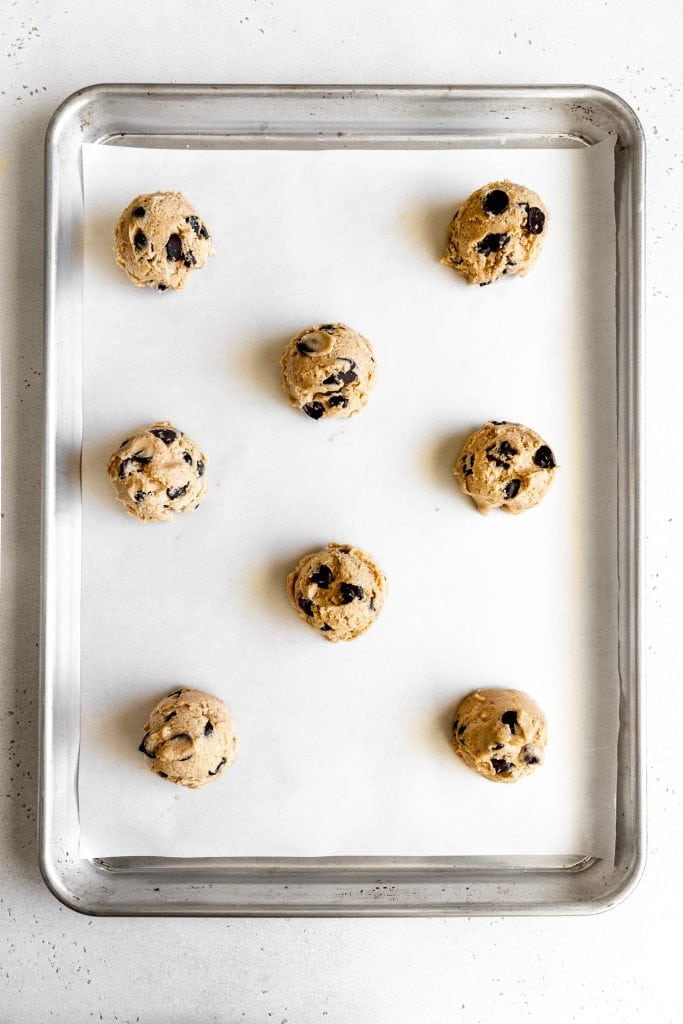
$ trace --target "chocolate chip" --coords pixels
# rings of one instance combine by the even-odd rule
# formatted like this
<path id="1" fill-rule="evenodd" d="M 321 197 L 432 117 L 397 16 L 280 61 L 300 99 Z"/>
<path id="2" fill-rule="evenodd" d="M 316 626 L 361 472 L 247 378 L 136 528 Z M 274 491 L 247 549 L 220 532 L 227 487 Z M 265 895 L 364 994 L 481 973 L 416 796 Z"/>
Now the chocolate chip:
<path id="1" fill-rule="evenodd" d="M 178 696 L 182 693 L 182 689 L 177 689 L 167 695 L 167 699 L 171 697 Z"/>
<path id="2" fill-rule="evenodd" d="M 487 460 L 495 464 L 499 468 L 508 468 L 513 457 L 519 452 L 504 439 L 498 445 L 494 444 L 489 446 L 486 450 Z"/>
<path id="3" fill-rule="evenodd" d="M 166 722 L 170 720 L 175 717 L 176 717 L 176 711 L 171 711 L 165 718 Z"/>
<path id="4" fill-rule="evenodd" d="M 508 421 L 489 421 L 494 425 L 507 425 Z"/>
<path id="5" fill-rule="evenodd" d="M 153 456 L 151 455 L 147 456 L 143 455 L 141 451 L 140 451 L 131 456 L 134 462 L 139 465 L 147 465 L 151 463 Z"/>
<path id="6" fill-rule="evenodd" d="M 536 764 L 541 763 L 541 758 L 539 749 L 532 745 L 524 747 L 522 751 L 522 758 L 525 764 Z"/>
<path id="7" fill-rule="evenodd" d="M 350 547 L 346 546 L 339 546 L 338 549 L 341 553 L 349 554 L 351 550 Z"/>
<path id="8" fill-rule="evenodd" d="M 507 500 L 512 500 L 518 495 L 521 485 L 521 480 L 516 478 L 507 482 L 504 487 L 504 495 Z"/>
<path id="9" fill-rule="evenodd" d="M 183 259 L 182 243 L 179 235 L 174 233 L 170 235 L 166 244 L 166 257 L 169 262 L 177 262 Z"/>
<path id="10" fill-rule="evenodd" d="M 326 632 L 330 631 L 334 631 L 333 626 L 332 628 L 329 624 L 325 624 L 321 627 L 321 631 Z"/>
<path id="11" fill-rule="evenodd" d="M 197 467 L 197 473 L 198 477 L 203 477 L 205 470 L 205 463 L 201 460 L 197 460 L 196 469 Z"/>
<path id="12" fill-rule="evenodd" d="M 316 420 L 320 418 L 324 415 L 324 407 L 321 402 L 315 401 L 316 402 L 306 403 L 303 407 L 304 412 L 310 417 Z"/>
<path id="13" fill-rule="evenodd" d="M 452 730 L 454 736 L 457 732 L 459 725 L 458 719 L 456 718 L 453 723 Z"/>
<path id="14" fill-rule="evenodd" d="M 151 759 L 155 759 L 155 753 L 150 753 L 146 747 L 146 742 L 150 734 L 146 733 L 137 749 Z"/>
<path id="15" fill-rule="evenodd" d="M 508 761 L 501 759 L 491 758 L 491 764 L 496 775 L 505 773 L 511 771 L 514 767 L 514 765 Z"/>
<path id="16" fill-rule="evenodd" d="M 298 601 L 299 606 L 306 616 L 313 617 L 313 605 L 312 600 L 301 597 Z"/>
<path id="17" fill-rule="evenodd" d="M 296 342 L 296 347 L 298 351 L 301 355 L 309 355 L 314 353 L 315 349 L 311 348 L 307 345 L 303 339 Z"/>
<path id="18" fill-rule="evenodd" d="M 533 460 L 535 464 L 541 468 L 547 469 L 554 468 L 556 464 L 552 450 L 546 445 L 542 445 L 536 452 Z"/>
<path id="19" fill-rule="evenodd" d="M 162 771 L 159 771 L 157 772 L 158 776 L 159 776 L 163 778 L 168 778 L 168 774 Z"/>
<path id="20" fill-rule="evenodd" d="M 346 408 L 348 404 L 348 401 L 346 397 L 340 394 L 334 394 L 329 398 L 328 403 L 329 407 L 333 408 L 337 407 Z"/>
<path id="21" fill-rule="evenodd" d="M 351 603 L 354 599 L 363 600 L 365 594 L 362 586 L 346 582 L 342 582 L 340 585 L 340 594 L 343 604 Z"/>
<path id="22" fill-rule="evenodd" d="M 465 455 L 462 459 L 462 470 L 463 476 L 467 477 L 473 475 L 473 456 L 469 456 Z M 471 463 L 467 460 L 472 459 Z"/>
<path id="23" fill-rule="evenodd" d="M 134 495 L 134 499 L 138 504 L 145 499 L 147 493 L 141 490 L 137 490 Z"/>
<path id="24" fill-rule="evenodd" d="M 207 720 L 204 730 L 204 736 L 208 736 L 213 733 L 214 727 L 210 720 Z"/>
<path id="25" fill-rule="evenodd" d="M 143 206 L 137 206 L 132 212 L 132 217 L 140 218 L 144 216 L 146 211 Z"/>
<path id="26" fill-rule="evenodd" d="M 373 595 L 370 599 L 369 604 L 369 608 L 372 612 L 376 612 L 376 607 L 374 601 L 374 597 Z"/>
<path id="27" fill-rule="evenodd" d="M 500 189 L 494 189 L 485 196 L 483 202 L 483 207 L 485 212 L 490 215 L 498 215 L 504 212 L 509 207 L 509 198 L 506 192 Z"/>
<path id="28" fill-rule="evenodd" d="M 502 723 L 510 727 L 511 735 L 515 735 L 515 728 L 517 724 L 517 712 L 513 710 L 514 711 L 506 711 L 501 717 Z"/>
<path id="29" fill-rule="evenodd" d="M 190 452 L 184 452 L 183 455 L 183 459 L 187 464 L 192 465 L 193 461 L 192 456 L 188 453 Z"/>
<path id="30" fill-rule="evenodd" d="M 501 233 L 493 233 L 487 235 L 478 243 L 477 248 L 480 253 L 485 255 L 501 251 L 509 241 L 509 235 Z"/>
<path id="31" fill-rule="evenodd" d="M 324 325 L 319 325 L 318 330 L 324 331 L 327 333 L 333 332 L 336 328 L 336 324 L 322 324 Z"/>
<path id="32" fill-rule="evenodd" d="M 226 763 L 227 760 L 224 756 L 221 760 L 214 771 L 209 771 L 208 774 L 210 776 L 216 776 L 221 769 Z"/>
<path id="33" fill-rule="evenodd" d="M 537 207 L 527 206 L 527 222 L 526 226 L 530 233 L 537 235 L 543 232 L 545 221 L 545 214 Z"/>
<path id="34" fill-rule="evenodd" d="M 323 589 L 327 589 L 334 580 L 333 574 L 331 569 L 327 564 L 322 564 L 309 578 L 309 582 L 317 585 Z"/>
<path id="35" fill-rule="evenodd" d="M 174 488 L 167 488 L 166 493 L 169 500 L 174 500 L 185 495 L 187 491 L 189 486 L 189 482 L 184 485 L 185 486 Z"/>
<path id="36" fill-rule="evenodd" d="M 207 229 L 205 225 L 202 224 L 200 228 L 199 235 L 201 237 L 207 240 L 211 237 L 210 236 Z"/>
<path id="37" fill-rule="evenodd" d="M 164 292 L 163 291 L 167 290 L 167 286 L 163 284 L 159 284 L 157 287 L 157 290 Z"/>
<path id="38" fill-rule="evenodd" d="M 466 724 L 461 724 L 458 729 L 458 738 L 462 738 L 466 730 L 467 726 Z"/>
<path id="39" fill-rule="evenodd" d="M 196 234 L 199 235 L 200 233 L 200 225 L 199 218 L 193 215 L 185 218 L 186 223 L 190 225 Z"/>
<path id="40" fill-rule="evenodd" d="M 192 758 L 194 754 L 190 753 L 185 757 L 177 759 L 178 762 L 184 762 Z"/>
<path id="41" fill-rule="evenodd" d="M 184 263 L 185 267 L 191 267 L 197 265 L 197 261 L 192 251 L 188 251 L 184 259 Z"/>
<path id="42" fill-rule="evenodd" d="M 136 251 L 141 251 L 147 246 L 148 240 L 146 235 L 139 229 L 134 236 L 134 246 Z"/>
<path id="43" fill-rule="evenodd" d="M 493 745 L 491 749 L 495 751 L 498 750 L 503 749 L 504 745 L 503 743 L 497 743 Z"/>
<path id="44" fill-rule="evenodd" d="M 166 428 L 159 428 L 150 430 L 150 433 L 163 441 L 168 446 L 176 440 L 178 434 L 174 431 Z"/>
<path id="45" fill-rule="evenodd" d="M 127 439 L 123 441 L 119 447 L 122 448 L 126 446 L 129 442 L 130 439 Z"/>
<path id="46" fill-rule="evenodd" d="M 487 282 L 483 282 L 479 284 L 480 287 L 484 287 L 489 285 L 493 282 L 489 281 Z"/>
<path id="47" fill-rule="evenodd" d="M 130 471 L 133 465 L 133 458 L 125 458 L 121 463 L 119 468 L 118 475 L 120 479 L 125 479 Z"/>

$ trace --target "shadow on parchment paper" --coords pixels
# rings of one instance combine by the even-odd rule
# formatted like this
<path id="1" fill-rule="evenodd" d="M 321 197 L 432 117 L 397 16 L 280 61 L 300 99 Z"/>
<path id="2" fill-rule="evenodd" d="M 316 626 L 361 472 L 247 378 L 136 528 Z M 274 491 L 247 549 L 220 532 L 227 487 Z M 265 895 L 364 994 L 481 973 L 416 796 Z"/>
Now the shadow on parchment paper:
<path id="1" fill-rule="evenodd" d="M 454 195 L 453 202 L 426 206 L 422 208 L 411 205 L 400 219 L 400 227 L 403 232 L 408 234 L 411 240 L 421 246 L 429 257 L 438 264 L 445 252 L 449 236 L 449 226 L 459 206 L 468 197 Z M 451 271 L 455 284 L 467 285 L 463 279 Z M 450 268 L 444 267 L 443 270 L 446 275 Z"/>
<path id="2" fill-rule="evenodd" d="M 240 345 L 228 351 L 228 369 L 237 375 L 254 391 L 264 398 L 268 397 L 286 406 L 287 402 L 282 386 L 280 365 L 279 361 L 289 339 L 297 333 L 296 329 L 291 335 L 279 334 L 277 338 L 245 337 Z"/>
<path id="3" fill-rule="evenodd" d="M 2 416 L 2 577 L 0 607 L 2 658 L 2 695 L 10 716 L 6 722 L 8 748 L 5 820 L 9 856 L 13 858 L 15 875 L 39 884 L 37 831 L 38 777 L 41 474 L 43 442 L 43 151 L 45 132 L 55 102 L 35 100 L 14 134 L 5 140 L 14 156 L 5 178 L 15 175 L 14 193 L 25 198 L 21 203 L 8 203 L 4 212 L 4 250 L 12 254 L 8 266 L 15 272 L 15 302 L 4 301 L 5 330 L 12 341 L 3 351 L 2 380 L 3 407 Z"/>
<path id="4" fill-rule="evenodd" d="M 462 492 L 453 473 L 453 468 L 459 453 L 467 439 L 477 427 L 472 425 L 465 430 L 450 432 L 442 436 L 425 439 L 422 444 L 415 445 L 417 468 L 429 482 L 448 494 L 453 501 L 471 502 L 469 498 Z"/>
<path id="5" fill-rule="evenodd" d="M 308 551 L 299 551 L 286 560 L 278 557 L 269 560 L 265 551 L 261 568 L 252 567 L 241 591 L 256 613 L 261 612 L 266 619 L 272 620 L 274 616 L 292 622 L 297 615 L 290 603 L 287 592 L 287 577 Z M 310 551 L 317 550 L 312 544 Z M 324 547 L 322 543 L 317 548 Z"/>

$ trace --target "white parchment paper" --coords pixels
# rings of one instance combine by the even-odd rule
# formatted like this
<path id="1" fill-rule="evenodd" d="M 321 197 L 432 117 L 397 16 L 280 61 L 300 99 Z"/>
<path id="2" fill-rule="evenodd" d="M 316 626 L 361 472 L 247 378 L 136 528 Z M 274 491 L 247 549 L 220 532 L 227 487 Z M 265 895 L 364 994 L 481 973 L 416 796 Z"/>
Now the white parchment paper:
<path id="1" fill-rule="evenodd" d="M 82 724 L 79 789 L 83 855 L 309 855 L 614 854 L 618 683 L 616 657 L 616 473 L 613 152 L 610 141 L 582 150 L 208 152 L 85 146 Z M 458 203 L 482 183 L 506 176 L 539 191 L 552 214 L 544 251 L 531 276 L 473 288 L 439 263 L 448 221 Z M 200 510 L 169 525 L 144 525 L 123 514 L 104 472 L 107 456 L 136 428 L 159 419 L 172 419 L 209 453 L 209 493 Z M 178 683 L 202 687 L 225 698 L 238 723 L 241 751 L 230 773 L 201 791 L 188 792 L 153 777 L 136 750 L 149 709 Z M 183 191 L 210 225 L 217 254 L 180 294 L 135 289 L 113 262 L 111 230 L 132 196 L 157 189 Z M 315 422 L 289 408 L 280 390 L 278 357 L 289 337 L 309 323 L 344 320 L 373 340 L 378 366 L 377 386 L 365 411 L 349 421 Z M 455 703 L 472 688 L 494 685 L 526 688 L 546 711 L 551 738 L 545 766 L 515 786 L 491 785 L 463 767 L 449 747 L 449 727 Z M 349 645 L 330 645 L 300 622 L 286 601 L 284 578 L 299 557 L 332 539 L 368 549 L 388 575 L 390 592 L 382 617 L 368 635 Z M 457 489 L 450 470 L 465 435 L 489 418 L 526 422 L 552 445 L 561 467 L 543 504 L 517 518 L 500 512 L 482 518 Z"/>

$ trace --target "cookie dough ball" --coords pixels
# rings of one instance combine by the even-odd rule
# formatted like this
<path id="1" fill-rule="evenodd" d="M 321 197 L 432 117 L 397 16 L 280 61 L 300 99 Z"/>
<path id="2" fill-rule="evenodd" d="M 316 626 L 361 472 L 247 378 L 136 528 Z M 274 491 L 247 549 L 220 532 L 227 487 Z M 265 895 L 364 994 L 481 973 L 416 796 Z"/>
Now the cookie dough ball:
<path id="1" fill-rule="evenodd" d="M 541 708 L 525 693 L 514 689 L 481 689 L 463 698 L 456 711 L 452 731 L 452 744 L 458 757 L 468 766 L 485 778 L 495 782 L 514 782 L 533 771 L 536 766 L 542 763 L 547 740 L 547 724 Z"/>
<path id="2" fill-rule="evenodd" d="M 369 556 L 361 550 L 347 545 L 329 543 L 325 548 L 302 558 L 287 580 L 288 595 L 292 605 L 302 619 L 331 642 L 348 641 L 357 638 L 371 627 L 381 612 L 387 589 L 386 577 Z"/>
<path id="3" fill-rule="evenodd" d="M 516 514 L 528 509 L 539 503 L 551 484 L 557 467 L 553 452 L 540 436 L 526 426 L 504 421 L 489 421 L 472 434 L 464 444 L 454 468 L 454 473 L 463 492 L 471 497 L 481 513 L 486 514 L 491 509 L 499 507 Z"/>
<path id="4" fill-rule="evenodd" d="M 207 457 L 195 443 L 170 422 L 164 421 L 142 429 L 124 441 L 109 460 L 107 469 L 118 499 L 123 503 L 128 513 L 143 521 L 167 522 L 173 520 L 174 513 L 191 511 L 200 503 L 207 491 L 206 467 Z"/>
<path id="5" fill-rule="evenodd" d="M 451 267 L 470 283 L 486 285 L 505 275 L 525 275 L 533 266 L 539 254 L 548 222 L 548 212 L 537 194 L 520 185 L 505 180 L 487 185 L 473 193 L 456 213 L 449 227 L 450 239 L 442 263 Z"/>
<path id="6" fill-rule="evenodd" d="M 201 690 L 184 687 L 172 692 L 154 707 L 144 728 L 145 734 L 138 749 L 146 756 L 149 769 L 160 777 L 195 790 L 222 774 L 231 766 L 237 755 L 238 743 L 234 721 L 222 700 Z"/>
<path id="7" fill-rule="evenodd" d="M 281 358 L 282 382 L 290 404 L 302 410 L 313 419 L 352 416 L 364 407 L 374 384 L 375 362 L 370 342 L 351 328 L 341 323 L 334 323 L 308 327 L 291 340 Z"/>
<path id="8" fill-rule="evenodd" d="M 137 196 L 122 213 L 115 229 L 115 259 L 135 285 L 153 287 L 161 291 L 182 289 L 194 270 L 203 267 L 214 251 L 208 229 L 197 212 L 179 192 L 159 192 Z"/>

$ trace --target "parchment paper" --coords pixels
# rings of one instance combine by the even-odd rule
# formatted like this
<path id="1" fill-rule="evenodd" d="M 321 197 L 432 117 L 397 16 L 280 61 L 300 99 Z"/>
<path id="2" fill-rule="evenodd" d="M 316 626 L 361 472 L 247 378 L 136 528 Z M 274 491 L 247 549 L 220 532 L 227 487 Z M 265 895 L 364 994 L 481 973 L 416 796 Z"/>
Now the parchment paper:
<path id="1" fill-rule="evenodd" d="M 617 719 L 615 375 L 613 152 L 611 141 L 585 150 L 209 152 L 84 146 L 84 335 L 82 723 L 79 789 L 83 855 L 312 855 L 614 854 Z M 473 188 L 505 176 L 539 191 L 552 215 L 544 250 L 533 274 L 485 288 L 470 287 L 439 263 L 450 215 Z M 141 524 L 121 511 L 105 474 L 106 458 L 135 427 L 171 418 L 209 453 L 209 495 L 199 510 L 168 525 Z M 111 232 L 120 212 L 135 194 L 156 190 L 182 190 L 211 226 L 217 254 L 180 294 L 135 289 L 114 263 Z M 225 698 L 238 723 L 241 753 L 227 776 L 195 793 L 171 786 L 149 773 L 137 749 L 148 710 L 178 683 L 205 688 Z M 347 422 L 315 422 L 289 408 L 280 390 L 278 357 L 289 337 L 309 323 L 344 320 L 373 340 L 378 366 L 377 386 L 365 411 Z M 449 747 L 449 727 L 455 703 L 471 689 L 494 684 L 528 689 L 548 714 L 550 737 L 546 765 L 515 786 L 491 785 L 463 767 Z M 390 595 L 377 626 L 353 644 L 330 645 L 299 621 L 285 599 L 284 578 L 299 557 L 330 540 L 359 545 L 373 555 L 388 575 Z M 526 422 L 552 445 L 561 467 L 543 504 L 517 518 L 498 512 L 482 518 L 455 485 L 450 469 L 465 435 L 489 418 Z"/>

